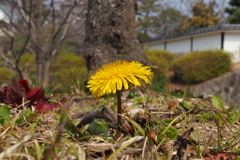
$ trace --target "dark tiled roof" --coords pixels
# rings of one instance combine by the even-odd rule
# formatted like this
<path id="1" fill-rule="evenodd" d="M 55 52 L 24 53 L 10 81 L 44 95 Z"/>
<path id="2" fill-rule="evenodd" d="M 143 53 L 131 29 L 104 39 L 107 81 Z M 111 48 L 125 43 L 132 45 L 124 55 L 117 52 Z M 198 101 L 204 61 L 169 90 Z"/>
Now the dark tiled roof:
<path id="1" fill-rule="evenodd" d="M 153 38 L 142 41 L 142 43 L 146 43 L 151 42 L 158 41 L 166 39 L 170 39 L 180 37 L 194 35 L 202 33 L 211 32 L 221 30 L 239 30 L 240 32 L 240 24 L 219 24 L 219 25 L 208 27 L 198 29 L 194 30 L 190 30 L 185 32 L 178 32 L 171 34 L 165 34 L 164 36 L 164 34 L 156 38 Z"/>

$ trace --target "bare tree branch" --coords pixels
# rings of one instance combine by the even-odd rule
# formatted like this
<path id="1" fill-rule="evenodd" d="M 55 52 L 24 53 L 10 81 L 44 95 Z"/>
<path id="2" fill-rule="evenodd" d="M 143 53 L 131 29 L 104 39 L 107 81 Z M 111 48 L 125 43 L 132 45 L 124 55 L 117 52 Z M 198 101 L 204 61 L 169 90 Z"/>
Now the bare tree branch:
<path id="1" fill-rule="evenodd" d="M 30 39 L 31 34 L 30 36 L 31 28 L 32 26 L 30 21 L 31 21 L 29 17 L 29 21 L 26 22 L 27 26 L 27 34 L 26 39 L 21 50 L 16 59 L 16 62 L 17 66 L 21 57 L 24 53 L 26 50 L 28 43 Z M 29 14 L 31 15 L 32 9 L 32 3 L 30 3 L 30 10 Z"/>
<path id="2" fill-rule="evenodd" d="M 66 14 L 66 15 L 62 22 L 59 26 L 52 39 L 54 40 L 52 41 L 55 41 L 57 37 L 58 36 L 60 31 L 61 31 L 63 27 L 66 23 L 68 19 L 72 13 L 73 10 L 76 6 L 78 1 L 76 0 L 74 0 L 73 4 Z"/>
<path id="3" fill-rule="evenodd" d="M 55 20 L 56 16 L 55 13 L 54 4 L 54 0 L 51 0 L 51 2 L 50 6 L 52 9 L 52 31 L 53 29 L 52 33 L 56 32 L 55 31 L 55 22 L 56 24 Z"/>
<path id="4" fill-rule="evenodd" d="M 77 30 L 72 30 L 73 25 L 77 16 L 83 11 L 73 10 L 84 0 L 74 0 L 70 5 L 64 1 L 58 0 L 27 0 L 29 1 L 21 0 L 10 0 L 6 1 L 10 8 L 11 12 L 6 8 L 2 7 L 5 14 L 9 20 L 8 24 L 10 27 L 10 31 L 6 28 L 0 26 L 6 38 L 7 44 L 8 53 L 12 54 L 12 58 L 7 57 L 3 50 L 0 55 L 4 58 L 1 58 L 10 66 L 16 70 L 20 74 L 21 70 L 19 68 L 18 64 L 23 54 L 31 52 L 30 53 L 35 56 L 37 69 L 37 75 L 39 84 L 41 87 L 44 83 L 47 85 L 50 79 L 50 69 L 52 61 L 59 55 L 59 50 L 62 44 L 68 37 L 72 36 L 76 36 L 80 32 Z M 58 9 L 62 7 L 64 8 L 64 15 L 60 15 L 63 10 Z M 79 23 L 76 25 L 84 25 Z"/>
<path id="5" fill-rule="evenodd" d="M 11 66 L 13 67 L 11 68 L 16 68 L 16 66 L 11 59 L 7 58 L 4 53 L 2 48 L 0 48 L 0 54 L 1 56 L 4 60 L 6 62 Z"/>
<path id="6" fill-rule="evenodd" d="M 22 15 L 23 19 L 27 25 L 29 23 L 29 21 L 34 29 L 36 28 L 36 26 L 31 19 L 30 14 L 28 15 L 25 14 L 24 7 L 22 1 L 23 0 L 17 0 L 17 1 L 21 15 Z M 30 1 L 31 3 L 30 2 L 31 6 L 32 6 L 32 0 Z"/>

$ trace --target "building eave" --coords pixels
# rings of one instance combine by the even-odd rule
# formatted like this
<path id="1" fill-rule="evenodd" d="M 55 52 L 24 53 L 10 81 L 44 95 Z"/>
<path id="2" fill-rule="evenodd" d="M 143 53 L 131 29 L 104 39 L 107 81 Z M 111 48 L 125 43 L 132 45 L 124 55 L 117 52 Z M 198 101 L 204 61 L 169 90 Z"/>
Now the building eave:
<path id="1" fill-rule="evenodd" d="M 233 33 L 240 32 L 240 24 L 219 24 L 219 25 L 203 28 L 197 29 L 195 30 L 191 30 L 186 32 L 182 32 L 174 33 L 170 35 L 161 35 L 160 37 L 149 39 L 145 41 L 141 42 L 144 44 L 149 45 L 163 42 L 167 41 L 171 41 L 175 40 L 184 39 L 191 37 L 203 36 L 206 35 L 219 33 L 224 32 Z"/>

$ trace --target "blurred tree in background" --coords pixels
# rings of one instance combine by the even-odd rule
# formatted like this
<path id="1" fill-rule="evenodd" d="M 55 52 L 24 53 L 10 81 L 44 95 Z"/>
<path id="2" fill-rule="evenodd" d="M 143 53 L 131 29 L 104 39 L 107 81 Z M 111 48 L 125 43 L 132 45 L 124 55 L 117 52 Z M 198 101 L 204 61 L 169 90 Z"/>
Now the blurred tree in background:
<path id="1" fill-rule="evenodd" d="M 136 18 L 137 20 L 137 31 L 138 37 L 140 40 L 150 38 L 152 33 L 153 35 L 155 30 L 153 26 L 157 23 L 157 16 L 161 9 L 161 6 L 158 0 L 138 0 L 138 5 Z"/>
<path id="2" fill-rule="evenodd" d="M 44 87 L 49 85 L 51 79 L 50 70 L 53 61 L 57 58 L 60 53 L 59 51 L 64 41 L 72 42 L 71 49 L 76 52 L 79 46 L 81 41 L 83 41 L 85 13 L 86 14 L 87 1 L 79 0 L 64 0 L 66 1 L 58 0 L 30 0 L 26 1 L 22 0 L 2 0 L 0 9 L 4 13 L 5 19 L 1 21 L 0 29 L 3 34 L 1 37 L 1 43 L 5 45 L 1 46 L 0 54 L 6 65 L 16 71 L 18 78 L 25 78 L 23 72 L 24 68 L 19 65 L 21 58 L 24 54 L 33 54 L 36 66 L 36 72 L 37 82 L 40 87 Z"/>
<path id="3" fill-rule="evenodd" d="M 231 24 L 239 24 L 240 22 L 240 1 L 238 0 L 230 0 L 229 5 L 232 7 L 230 8 L 225 8 L 225 12 L 229 14 L 229 18 L 226 20 Z"/>
<path id="4" fill-rule="evenodd" d="M 202 1 L 195 3 L 193 7 L 192 6 L 192 10 L 193 16 L 192 17 L 188 17 L 190 16 L 184 18 L 181 23 L 181 29 L 184 31 L 192 29 L 202 28 L 204 27 L 213 26 L 219 24 L 220 20 L 216 13 L 214 12 L 214 8 L 215 2 L 213 1 L 208 4 L 207 4 Z"/>
<path id="5" fill-rule="evenodd" d="M 179 30 L 179 26 L 181 21 L 182 21 L 183 15 L 181 12 L 172 7 L 167 6 L 159 1 L 157 0 L 138 0 L 138 11 L 136 16 L 137 24 L 137 29 L 138 37 L 140 40 L 144 40 L 150 38 L 156 37 L 162 34 L 170 34 L 175 32 Z"/>
<path id="6" fill-rule="evenodd" d="M 158 22 L 153 25 L 153 26 L 155 29 L 155 33 L 159 35 L 162 34 L 167 34 L 165 35 L 171 34 L 180 30 L 180 23 L 184 17 L 184 15 L 179 11 L 171 7 L 166 7 L 168 8 L 162 8 L 164 9 L 160 11 L 157 17 L 154 17 L 157 19 L 154 21 Z"/>

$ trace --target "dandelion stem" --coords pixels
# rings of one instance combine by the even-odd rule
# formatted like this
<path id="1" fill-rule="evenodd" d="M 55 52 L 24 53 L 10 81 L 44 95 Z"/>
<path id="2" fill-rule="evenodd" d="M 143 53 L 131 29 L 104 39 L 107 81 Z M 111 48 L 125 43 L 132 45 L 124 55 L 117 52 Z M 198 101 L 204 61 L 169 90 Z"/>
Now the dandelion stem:
<path id="1" fill-rule="evenodd" d="M 116 95 L 117 93 L 117 97 L 118 111 L 117 120 L 117 124 L 119 127 L 121 120 L 122 108 L 121 97 L 121 91 L 117 91 Z"/>
<path id="2" fill-rule="evenodd" d="M 119 90 L 116 92 L 117 98 L 118 109 L 117 114 L 117 130 L 116 139 L 119 135 L 120 137 L 120 132 L 118 131 L 119 129 L 120 124 L 121 120 L 122 116 L 121 118 L 122 110 L 121 95 L 121 91 Z"/>

